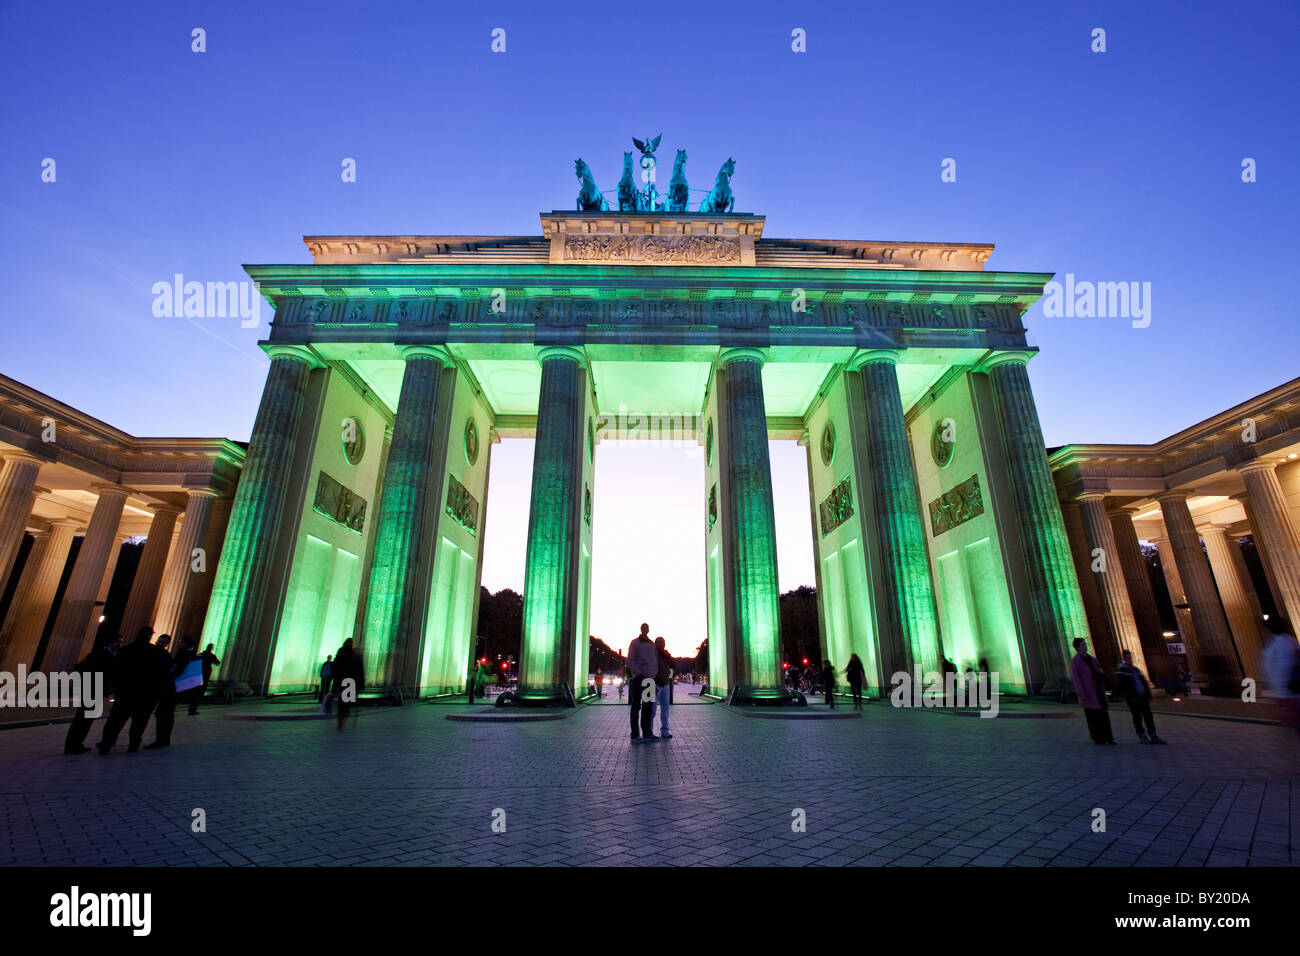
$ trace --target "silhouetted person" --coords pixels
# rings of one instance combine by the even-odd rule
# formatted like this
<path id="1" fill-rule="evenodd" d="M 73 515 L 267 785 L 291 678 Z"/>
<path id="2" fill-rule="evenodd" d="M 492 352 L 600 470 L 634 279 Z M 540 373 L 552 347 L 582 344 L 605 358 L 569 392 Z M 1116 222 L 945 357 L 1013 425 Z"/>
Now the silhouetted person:
<path id="1" fill-rule="evenodd" d="M 1134 727 L 1141 743 L 1164 744 L 1164 740 L 1157 735 L 1150 706 L 1151 696 L 1150 684 L 1141 670 L 1134 665 L 1131 651 L 1125 649 L 1122 653 L 1122 662 L 1117 669 L 1117 690 L 1121 693 L 1132 716 Z"/>
<path id="2" fill-rule="evenodd" d="M 862 691 L 865 678 L 865 668 L 858 655 L 855 653 L 851 655 L 850 661 L 845 670 L 846 676 L 852 695 L 854 710 L 862 711 Z"/>
<path id="3" fill-rule="evenodd" d="M 953 706 L 956 702 L 948 692 L 949 683 L 948 680 L 948 673 L 953 675 L 952 686 L 955 692 L 958 669 L 954 663 L 945 656 L 941 654 L 941 669 L 942 687 L 944 688 L 945 702 L 946 706 Z"/>
<path id="4" fill-rule="evenodd" d="M 108 755 L 122 730 L 129 720 L 128 752 L 137 752 L 156 701 L 163 668 L 157 648 L 150 644 L 153 628 L 146 626 L 139 629 L 133 642 L 120 650 L 114 661 L 111 678 L 114 689 L 114 700 L 98 749 L 101 755 Z"/>
<path id="5" fill-rule="evenodd" d="M 629 692 L 631 739 L 633 743 L 659 739 L 653 732 L 653 690 L 650 686 L 658 673 L 659 661 L 656 647 L 648 635 L 650 625 L 643 623 L 639 634 L 630 644 L 627 655 L 627 664 L 630 675 Z"/>
<path id="6" fill-rule="evenodd" d="M 214 653 L 214 644 L 210 643 L 199 656 L 202 667 L 202 685 L 191 692 L 188 711 L 188 715 L 197 715 L 200 702 L 205 698 L 207 689 L 215 666 L 220 665 L 221 661 Z"/>
<path id="7" fill-rule="evenodd" d="M 834 693 L 836 682 L 835 678 L 836 676 L 834 667 L 829 659 L 825 659 L 822 667 L 821 676 L 825 701 L 828 706 L 833 709 L 835 705 L 834 700 Z"/>
<path id="8" fill-rule="evenodd" d="M 671 739 L 673 735 L 669 732 L 669 715 L 671 700 L 673 660 L 666 648 L 665 637 L 659 636 L 654 641 L 658 658 L 658 668 L 656 672 L 656 682 L 655 705 L 659 715 L 660 738 Z"/>
<path id="9" fill-rule="evenodd" d="M 190 637 L 177 638 L 175 654 L 168 654 L 168 637 L 164 635 L 157 646 L 161 656 L 161 678 L 158 684 L 158 698 L 155 725 L 155 739 L 143 749 L 161 749 L 170 745 L 175 716 L 175 708 L 181 693 L 177 691 L 175 684 L 189 664 L 195 659 Z"/>
<path id="10" fill-rule="evenodd" d="M 337 724 L 336 730 L 343 730 L 345 718 L 355 703 L 364 686 L 364 670 L 361 655 L 353 648 L 353 638 L 348 638 L 335 654 L 331 670 L 334 693 L 339 705 Z"/>
<path id="11" fill-rule="evenodd" d="M 88 656 L 74 667 L 75 672 L 85 674 L 102 674 L 102 697 L 98 703 L 101 709 L 101 716 L 107 705 L 107 697 L 111 690 L 110 678 L 114 667 L 116 654 L 122 643 L 122 635 L 117 635 L 110 640 L 96 646 Z M 94 720 L 87 715 L 85 706 L 86 702 L 83 698 L 82 705 L 77 710 L 69 727 L 65 740 L 64 753 L 69 756 L 88 752 L 91 748 L 85 746 L 85 741 Z"/>
<path id="12" fill-rule="evenodd" d="M 595 683 L 598 699 L 603 699 L 603 689 L 604 677 L 602 669 L 598 667 L 595 673 Z"/>
<path id="13" fill-rule="evenodd" d="M 1279 615 L 1273 615 L 1266 624 L 1273 635 L 1265 649 L 1262 661 L 1268 685 L 1277 698 L 1283 724 L 1300 730 L 1300 648 L 1287 620 Z"/>
<path id="14" fill-rule="evenodd" d="M 331 677 L 333 656 L 328 654 L 326 661 L 322 663 L 319 672 L 320 681 L 318 697 L 318 703 L 324 703 L 330 692 L 332 681 Z"/>
<path id="15" fill-rule="evenodd" d="M 1072 642 L 1077 654 L 1070 661 L 1071 675 L 1079 702 L 1084 710 L 1090 736 L 1095 744 L 1115 744 L 1109 720 L 1104 674 L 1098 661 L 1086 652 L 1087 642 L 1081 638 Z"/>

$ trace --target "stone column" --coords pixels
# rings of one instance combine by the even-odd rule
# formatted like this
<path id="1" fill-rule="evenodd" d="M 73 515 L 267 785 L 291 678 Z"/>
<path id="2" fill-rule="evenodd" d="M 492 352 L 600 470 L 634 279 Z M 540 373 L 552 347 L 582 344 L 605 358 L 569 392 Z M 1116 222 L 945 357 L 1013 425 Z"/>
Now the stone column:
<path id="1" fill-rule="evenodd" d="M 1123 510 L 1111 513 L 1110 520 L 1116 548 L 1121 562 L 1127 590 L 1144 653 L 1148 677 L 1153 684 L 1164 685 L 1173 677 L 1174 663 L 1167 651 L 1163 628 L 1150 577 L 1130 511 Z"/>
<path id="2" fill-rule="evenodd" d="M 1105 509 L 1105 495 L 1098 493 L 1085 493 L 1078 498 L 1090 550 L 1089 566 L 1101 568 L 1093 573 L 1106 610 L 1107 621 L 1118 645 L 1117 660 L 1124 650 L 1132 653 L 1134 664 L 1147 673 L 1147 665 L 1124 574 L 1123 565 L 1111 523 Z"/>
<path id="3" fill-rule="evenodd" d="M 1276 462 L 1255 461 L 1239 468 L 1250 498 L 1250 519 L 1256 542 L 1267 555 L 1267 564 L 1271 571 L 1275 602 L 1291 621 L 1292 627 L 1300 626 L 1300 537 L 1290 514 L 1284 494 L 1276 474 Z"/>
<path id="4" fill-rule="evenodd" d="M 1214 578 L 1235 646 L 1237 662 L 1245 676 L 1259 680 L 1263 677 L 1261 658 L 1264 648 L 1262 620 L 1256 616 L 1247 595 L 1248 582 L 1240 577 L 1237 563 L 1233 559 L 1233 551 L 1239 551 L 1235 543 L 1228 540 L 1221 526 L 1207 525 L 1199 529 L 1203 540 Z"/>
<path id="5" fill-rule="evenodd" d="M 278 536 L 310 374 L 319 363 L 314 354 L 303 346 L 274 346 L 267 349 L 272 361 L 232 507 L 200 644 L 215 643 L 217 656 L 223 659 L 223 681 L 262 683 L 262 674 L 251 674 L 260 641 L 270 640 L 261 627 L 261 614 L 275 555 Z"/>
<path id="6" fill-rule="evenodd" d="M 890 350 L 858 351 L 849 364 L 860 375 L 866 404 L 868 461 L 873 491 L 873 510 L 880 548 L 883 589 L 877 616 L 880 646 L 887 652 L 889 672 L 933 673 L 939 671 L 939 645 L 937 621 L 924 523 L 896 371 L 897 352 Z"/>
<path id="7" fill-rule="evenodd" d="M 1283 605 L 1278 597 L 1279 589 L 1273 570 L 1269 563 L 1268 556 L 1257 531 L 1257 525 L 1249 493 L 1242 493 L 1230 496 L 1231 499 L 1240 503 L 1246 516 L 1247 522 L 1250 528 L 1250 533 L 1262 568 L 1269 593 L 1279 613 L 1285 613 Z"/>
<path id="8" fill-rule="evenodd" d="M 1200 671 L 1199 656 L 1199 641 L 1175 558 L 1172 544 L 1167 537 L 1153 541 L 1160 555 L 1161 568 L 1177 622 L 1180 641 L 1184 644 L 1191 668 L 1195 672 Z"/>
<path id="9" fill-rule="evenodd" d="M 399 682 L 408 669 L 409 656 L 420 651 L 428 584 L 420 574 L 422 555 L 437 543 L 423 541 L 429 507 L 438 508 L 438 501 L 427 502 L 433 451 L 438 432 L 448 424 L 437 418 L 439 387 L 443 367 L 451 363 L 445 349 L 437 346 L 409 346 L 402 349 L 405 367 L 381 491 L 366 598 L 362 646 L 367 680 L 377 683 Z"/>
<path id="10" fill-rule="evenodd" d="M 94 615 L 97 596 L 114 547 L 119 545 L 117 533 L 129 489 L 115 485 L 104 485 L 91 489 L 98 493 L 98 499 L 66 587 L 47 649 L 41 664 L 45 671 L 69 671 L 88 651 L 86 637 Z"/>
<path id="11" fill-rule="evenodd" d="M 102 623 L 100 619 L 105 614 L 112 583 L 121 554 L 122 547 L 126 540 L 119 534 L 109 550 L 108 557 L 88 622 L 82 645 L 88 651 L 92 648 Z"/>
<path id="12" fill-rule="evenodd" d="M 14 672 L 19 663 L 31 666 L 52 607 L 78 526 L 73 520 L 52 521 L 48 534 L 38 535 L 17 591 L 0 640 L 0 670 Z"/>
<path id="13" fill-rule="evenodd" d="M 1183 492 L 1166 492 L 1158 497 L 1179 577 L 1183 585 L 1195 629 L 1199 662 L 1194 676 L 1204 679 L 1233 678 L 1240 675 L 1230 632 L 1219 603 L 1218 592 Z"/>
<path id="14" fill-rule="evenodd" d="M 140 627 L 146 625 L 152 626 L 157 634 L 165 633 L 175 637 L 182 636 L 159 628 L 157 620 L 153 620 L 153 611 L 159 595 L 159 590 L 172 542 L 172 534 L 179 512 L 175 507 L 161 506 L 155 510 L 135 574 L 123 617 L 120 631 L 124 637 L 135 634 Z"/>
<path id="15" fill-rule="evenodd" d="M 1073 655 L 1072 640 L 1090 637 L 1078 583 L 1027 372 L 1027 352 L 999 353 L 985 363 L 993 394 L 1029 582 L 1042 680 L 1067 681 L 1067 660 Z"/>
<path id="16" fill-rule="evenodd" d="M 208 489 L 194 489 L 189 491 L 186 507 L 175 542 L 168 557 L 153 614 L 154 627 L 157 632 L 177 635 L 184 625 L 184 619 L 197 585 L 196 576 L 211 571 L 198 572 L 194 570 L 194 550 L 202 547 L 207 531 L 216 492 Z M 204 566 L 208 563 L 205 555 Z"/>
<path id="17" fill-rule="evenodd" d="M 526 558 L 522 637 L 517 698 L 523 703 L 552 703 L 564 700 L 562 686 L 571 681 L 576 626 L 583 493 L 582 462 L 586 444 L 585 428 L 586 396 L 585 356 L 580 348 L 566 346 L 546 346 L 537 351 L 542 370 L 534 454 Z"/>
<path id="18" fill-rule="evenodd" d="M 1242 583 L 1245 594 L 1251 614 L 1261 629 L 1261 635 L 1267 634 L 1267 628 L 1264 622 L 1263 611 L 1253 579 L 1242 550 L 1240 536 L 1233 538 L 1229 538 L 1229 553 L 1232 561 L 1237 571 L 1237 577 Z"/>
<path id="19" fill-rule="evenodd" d="M 765 402 L 762 387 L 763 353 L 755 348 L 725 349 L 718 364 L 726 373 L 720 400 L 725 403 L 721 441 L 726 443 L 725 467 L 720 477 L 727 492 L 722 497 L 727 510 L 724 579 L 724 593 L 734 612 L 734 670 L 727 674 L 732 688 L 739 688 L 741 701 L 786 696 L 782 680 L 776 537 Z"/>
<path id="20" fill-rule="evenodd" d="M 21 546 L 35 496 L 35 484 L 42 460 L 25 452 L 16 451 L 3 454 L 3 462 L 0 466 L 0 590 L 6 585 Z"/>

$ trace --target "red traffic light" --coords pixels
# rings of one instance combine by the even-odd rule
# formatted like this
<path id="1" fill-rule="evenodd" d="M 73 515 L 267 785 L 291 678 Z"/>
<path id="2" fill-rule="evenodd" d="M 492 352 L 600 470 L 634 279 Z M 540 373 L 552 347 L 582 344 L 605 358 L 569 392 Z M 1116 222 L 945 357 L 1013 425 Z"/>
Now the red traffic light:
<path id="1" fill-rule="evenodd" d="M 482 657 L 480 660 L 481 663 L 486 663 L 487 659 L 486 657 Z"/>
<path id="2" fill-rule="evenodd" d="M 810 662 L 807 658 L 803 658 L 802 662 L 805 666 L 806 665 Z"/>
<path id="3" fill-rule="evenodd" d="M 782 666 L 784 670 L 785 669 L 788 669 L 790 665 L 789 666 L 788 662 L 783 662 Z"/>

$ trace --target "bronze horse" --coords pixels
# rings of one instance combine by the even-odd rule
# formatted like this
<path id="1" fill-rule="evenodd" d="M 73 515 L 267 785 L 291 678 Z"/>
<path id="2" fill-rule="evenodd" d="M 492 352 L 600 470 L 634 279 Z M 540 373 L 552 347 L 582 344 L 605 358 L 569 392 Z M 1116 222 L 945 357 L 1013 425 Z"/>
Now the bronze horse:
<path id="1" fill-rule="evenodd" d="M 707 213 L 724 213 L 731 212 L 734 207 L 735 199 L 730 187 L 730 178 L 734 174 L 735 164 L 734 159 L 729 158 L 720 169 L 713 188 L 701 203 L 699 211 Z"/>
<path id="2" fill-rule="evenodd" d="M 623 174 L 618 184 L 618 205 L 619 211 L 636 211 L 638 207 L 637 199 L 638 195 L 633 175 L 632 152 L 624 152 Z"/>
<path id="3" fill-rule="evenodd" d="M 687 159 L 686 150 L 679 149 L 676 154 L 668 195 L 668 210 L 672 212 L 683 212 L 688 211 L 689 199 L 689 188 L 687 179 L 684 172 L 684 165 Z"/>
<path id="4" fill-rule="evenodd" d="M 575 161 L 575 172 L 582 185 L 576 201 L 576 209 L 583 212 L 608 210 L 609 206 L 603 195 L 597 187 L 590 169 L 584 161 L 580 158 Z"/>

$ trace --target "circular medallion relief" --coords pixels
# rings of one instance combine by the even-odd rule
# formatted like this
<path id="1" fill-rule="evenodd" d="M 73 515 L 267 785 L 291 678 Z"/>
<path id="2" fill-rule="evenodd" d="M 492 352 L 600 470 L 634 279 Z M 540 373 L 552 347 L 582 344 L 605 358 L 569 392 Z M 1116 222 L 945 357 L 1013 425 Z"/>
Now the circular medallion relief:
<path id="1" fill-rule="evenodd" d="M 931 445 L 932 456 L 936 465 L 941 468 L 951 463 L 955 446 L 955 424 L 952 419 L 946 418 L 937 423 L 932 434 Z"/>
<path id="2" fill-rule="evenodd" d="M 471 415 L 466 424 L 464 438 L 465 453 L 468 463 L 472 466 L 476 464 L 477 459 L 479 452 L 479 437 L 475 419 Z"/>
<path id="3" fill-rule="evenodd" d="M 706 435 L 706 467 L 711 466 L 712 460 L 714 429 L 713 420 L 711 419 L 707 422 Z"/>
<path id="4" fill-rule="evenodd" d="M 832 422 L 828 420 L 823 429 L 820 443 L 821 457 L 824 465 L 829 467 L 835 455 L 836 441 L 836 436 L 834 426 Z"/>
<path id="5" fill-rule="evenodd" d="M 348 462 L 353 465 L 359 464 L 364 457 L 365 445 L 365 434 L 361 422 L 355 418 L 348 418 L 343 420 L 342 435 L 343 449 Z"/>

